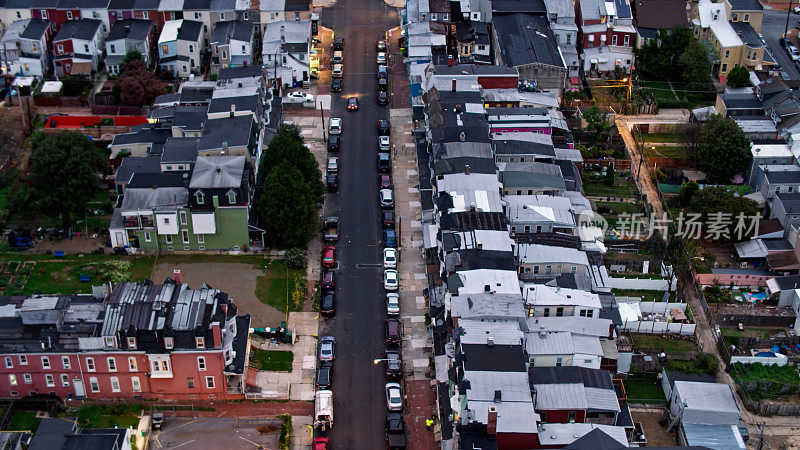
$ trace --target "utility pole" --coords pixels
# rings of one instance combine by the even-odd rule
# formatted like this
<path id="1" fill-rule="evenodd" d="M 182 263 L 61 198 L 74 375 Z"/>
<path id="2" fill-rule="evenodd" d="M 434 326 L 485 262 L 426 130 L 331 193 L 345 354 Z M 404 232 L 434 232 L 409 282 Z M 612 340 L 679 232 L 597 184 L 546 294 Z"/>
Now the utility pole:
<path id="1" fill-rule="evenodd" d="M 788 39 L 788 27 L 790 16 L 791 16 L 793 0 L 789 0 L 789 6 L 787 11 L 787 15 L 785 25 L 784 37 Z"/>
<path id="2" fill-rule="evenodd" d="M 760 436 L 759 441 L 758 450 L 762 450 L 763 447 L 764 439 L 763 435 L 765 426 L 765 422 L 762 421 L 761 423 L 757 425 L 760 431 Z"/>
<path id="3" fill-rule="evenodd" d="M 327 144 L 327 139 L 325 123 L 324 114 L 324 110 L 321 102 L 320 100 L 319 105 L 319 106 L 322 123 L 323 139 L 323 143 Z M 318 96 L 316 100 L 314 101 L 318 101 Z"/>

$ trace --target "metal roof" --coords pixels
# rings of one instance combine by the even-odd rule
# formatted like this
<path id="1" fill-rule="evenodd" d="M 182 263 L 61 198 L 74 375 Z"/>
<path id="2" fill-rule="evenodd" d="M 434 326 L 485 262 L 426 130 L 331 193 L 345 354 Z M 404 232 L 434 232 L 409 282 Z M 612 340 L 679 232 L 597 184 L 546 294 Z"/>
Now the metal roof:
<path id="1" fill-rule="evenodd" d="M 716 450 L 722 450 L 743 449 L 747 448 L 736 425 L 713 425 L 690 423 L 683 423 L 682 427 L 687 444 L 691 446 L 701 446 Z"/>
<path id="2" fill-rule="evenodd" d="M 212 188 L 239 187 L 242 182 L 242 177 L 244 172 L 246 160 L 246 156 L 202 156 L 197 158 L 189 186 L 191 188 Z"/>

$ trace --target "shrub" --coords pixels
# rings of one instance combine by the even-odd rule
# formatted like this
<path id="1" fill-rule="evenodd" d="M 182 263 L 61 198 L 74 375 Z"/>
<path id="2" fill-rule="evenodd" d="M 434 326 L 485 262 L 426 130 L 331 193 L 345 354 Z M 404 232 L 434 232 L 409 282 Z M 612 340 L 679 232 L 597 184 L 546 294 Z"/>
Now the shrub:
<path id="1" fill-rule="evenodd" d="M 306 264 L 306 258 L 305 251 L 300 248 L 296 247 L 288 250 L 285 255 L 285 262 L 287 266 L 292 269 L 301 269 L 305 268 Z"/>

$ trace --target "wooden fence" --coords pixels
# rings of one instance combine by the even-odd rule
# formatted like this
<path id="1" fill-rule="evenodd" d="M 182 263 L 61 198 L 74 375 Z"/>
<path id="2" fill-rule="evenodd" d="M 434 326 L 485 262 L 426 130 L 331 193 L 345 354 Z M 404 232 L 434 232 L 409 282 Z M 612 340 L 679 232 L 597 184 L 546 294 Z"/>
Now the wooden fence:
<path id="1" fill-rule="evenodd" d="M 749 395 L 741 395 L 740 397 L 745 407 L 749 410 L 763 416 L 800 416 L 800 404 L 784 403 L 765 403 L 756 401 L 749 397 Z M 740 392 L 744 391 L 744 389 L 740 389 Z"/>
<path id="2" fill-rule="evenodd" d="M 59 133 L 63 131 L 75 131 L 91 136 L 96 139 L 102 139 L 109 138 L 113 139 L 113 135 L 131 132 L 131 126 L 101 126 L 99 127 L 66 128 L 50 128 L 46 127 L 41 129 L 46 133 Z"/>
<path id="3" fill-rule="evenodd" d="M 609 158 L 605 159 L 586 159 L 581 162 L 575 162 L 575 164 L 581 172 L 586 168 L 594 166 L 607 167 L 613 163 L 615 171 L 629 171 L 631 168 L 631 163 L 630 159 L 620 159 Z"/>
<path id="4" fill-rule="evenodd" d="M 54 97 L 41 95 L 33 96 L 35 106 L 46 107 L 89 107 L 89 97 L 74 97 L 62 96 Z"/>
<path id="5" fill-rule="evenodd" d="M 746 349 L 755 348 L 771 348 L 774 346 L 783 347 L 787 347 L 795 345 L 800 345 L 800 337 L 796 336 L 792 337 L 782 337 L 767 339 L 763 339 L 751 337 L 738 337 L 738 347 Z"/>

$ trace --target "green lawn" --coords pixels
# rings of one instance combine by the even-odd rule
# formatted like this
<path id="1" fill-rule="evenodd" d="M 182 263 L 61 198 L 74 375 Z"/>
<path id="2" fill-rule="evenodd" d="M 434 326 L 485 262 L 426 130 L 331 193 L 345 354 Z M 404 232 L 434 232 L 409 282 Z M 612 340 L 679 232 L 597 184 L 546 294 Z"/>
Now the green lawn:
<path id="1" fill-rule="evenodd" d="M 676 143 L 681 142 L 681 137 L 675 133 L 650 133 L 642 135 L 646 144 L 649 143 Z"/>
<path id="2" fill-rule="evenodd" d="M 590 196 L 610 197 L 631 198 L 634 192 L 632 184 L 626 182 L 626 181 L 618 179 L 615 182 L 614 186 L 608 186 L 601 182 L 593 181 L 585 182 L 583 186 L 585 195 Z"/>
<path id="3" fill-rule="evenodd" d="M 595 202 L 596 208 L 604 207 L 608 207 L 613 215 L 626 214 L 643 213 L 644 211 L 643 207 L 639 203 L 621 202 L 610 202 L 599 201 Z"/>
<path id="4" fill-rule="evenodd" d="M 28 430 L 34 433 L 42 420 L 36 417 L 36 412 L 32 411 L 24 411 L 20 410 L 15 412 L 11 419 L 8 429 L 10 431 L 23 431 Z"/>
<path id="5" fill-rule="evenodd" d="M 100 404 L 86 404 L 77 409 L 77 417 L 78 423 L 85 427 L 92 428 L 114 428 L 112 427 L 126 428 L 130 426 L 136 427 L 139 421 L 138 415 L 143 409 L 142 404 L 112 404 L 108 405 Z"/>
<path id="6" fill-rule="evenodd" d="M 634 348 L 639 349 L 662 349 L 666 352 L 688 352 L 697 350 L 696 346 L 692 343 L 688 341 L 680 339 L 671 339 L 663 338 L 658 335 L 636 334 L 632 334 Z"/>
<path id="7" fill-rule="evenodd" d="M 641 297 L 643 301 L 661 301 L 665 291 L 644 290 L 636 289 L 612 289 L 612 293 L 616 296 L 627 297 Z M 674 301 L 676 297 L 676 293 L 673 291 L 670 295 L 670 301 Z"/>
<path id="8" fill-rule="evenodd" d="M 680 159 L 688 159 L 688 153 L 685 147 L 681 146 L 668 146 L 658 145 L 653 149 L 648 146 L 645 152 L 647 157 L 660 157 Z"/>
<path id="9" fill-rule="evenodd" d="M 284 371 L 289 372 L 292 370 L 293 354 L 291 351 L 273 351 L 265 350 L 253 347 L 251 350 L 251 361 L 259 370 L 270 371 Z"/>
<path id="10" fill-rule="evenodd" d="M 666 401 L 663 389 L 660 384 L 650 380 L 626 380 L 624 383 L 628 401 L 630 403 L 656 403 Z"/>
<path id="11" fill-rule="evenodd" d="M 291 294 L 295 289 L 295 280 L 299 278 L 304 279 L 306 275 L 304 269 L 287 269 L 282 260 L 277 260 L 261 267 L 265 267 L 265 274 L 257 278 L 256 283 L 256 294 L 261 302 L 274 307 L 279 311 L 286 311 L 289 303 L 289 311 L 297 311 L 301 309 L 303 305 L 297 305 L 292 301 Z"/>
<path id="12" fill-rule="evenodd" d="M 121 415 L 119 416 L 101 416 L 97 423 L 96 428 L 113 428 L 117 427 L 120 428 L 137 427 L 140 419 L 136 416 L 132 415 Z"/>

